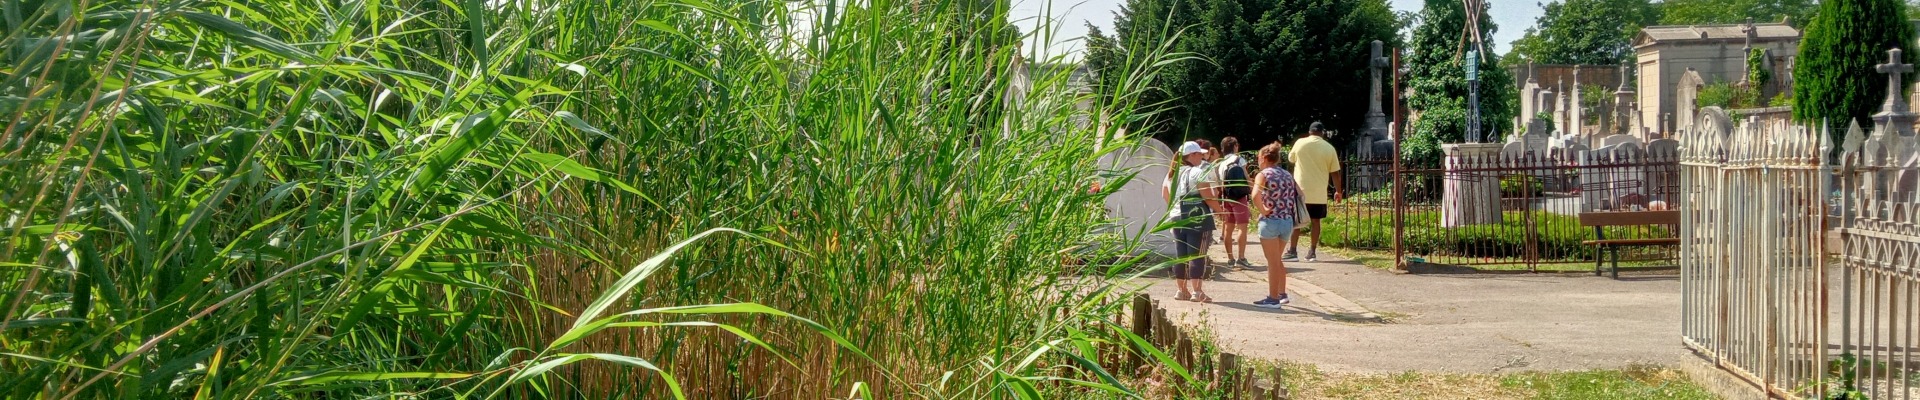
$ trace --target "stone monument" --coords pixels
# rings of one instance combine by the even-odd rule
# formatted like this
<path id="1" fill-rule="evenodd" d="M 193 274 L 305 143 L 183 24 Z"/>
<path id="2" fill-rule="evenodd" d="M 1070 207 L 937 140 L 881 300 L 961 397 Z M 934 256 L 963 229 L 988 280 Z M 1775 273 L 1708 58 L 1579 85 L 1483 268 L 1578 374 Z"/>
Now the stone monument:
<path id="1" fill-rule="evenodd" d="M 1499 143 L 1442 144 L 1445 156 L 1441 216 L 1443 227 L 1459 227 L 1463 226 L 1501 223 L 1501 211 L 1499 179 L 1491 173 L 1465 171 L 1476 168 L 1482 168 L 1498 159 L 1504 145 Z"/>
<path id="2" fill-rule="evenodd" d="M 1131 148 L 1117 150 L 1101 157 L 1095 164 L 1120 176 L 1132 176 L 1133 180 L 1117 183 L 1122 186 L 1104 200 L 1110 218 L 1117 219 L 1116 233 L 1130 239 L 1142 239 L 1141 248 L 1168 257 L 1175 256 L 1174 241 L 1168 231 L 1154 232 L 1153 228 L 1166 219 L 1169 205 L 1160 191 L 1169 171 L 1173 149 L 1154 139 L 1148 138 Z"/>
<path id="3" fill-rule="evenodd" d="M 1582 88 L 1580 84 L 1580 65 L 1575 65 L 1573 70 L 1572 85 L 1569 90 L 1567 111 L 1569 124 L 1560 128 L 1565 134 L 1577 137 L 1583 133 L 1584 120 L 1583 115 L 1584 104 L 1582 104 L 1583 98 L 1581 94 Z"/>
<path id="4" fill-rule="evenodd" d="M 1629 123 L 1634 114 L 1631 104 L 1637 96 L 1635 91 L 1629 83 L 1628 71 L 1631 65 L 1623 64 L 1620 69 L 1620 83 L 1614 94 L 1615 100 L 1614 121 L 1612 129 L 1607 130 L 1608 133 L 1619 134 L 1631 134 L 1634 130 Z"/>
<path id="5" fill-rule="evenodd" d="M 1391 67 L 1391 60 L 1383 54 L 1383 42 L 1376 40 L 1371 43 L 1369 58 L 1369 69 L 1371 73 L 1371 87 L 1367 113 L 1365 119 L 1365 141 L 1359 145 L 1359 157 L 1363 159 L 1373 159 L 1393 152 L 1393 143 L 1390 137 L 1388 116 L 1382 111 L 1382 72 Z"/>
<path id="6" fill-rule="evenodd" d="M 1533 123 L 1540 110 L 1540 100 L 1539 93 L 1543 90 L 1536 78 L 1533 68 L 1533 64 L 1529 62 L 1528 79 L 1519 93 L 1520 113 L 1516 118 L 1516 131 L 1525 131 L 1528 124 Z"/>
<path id="7" fill-rule="evenodd" d="M 1902 91 L 1902 74 L 1914 72 L 1913 65 L 1902 63 L 1902 49 L 1888 49 L 1889 62 L 1875 66 L 1877 71 L 1889 75 L 1888 94 L 1879 112 L 1871 116 L 1875 122 L 1874 132 L 1866 142 L 1865 165 L 1901 167 L 1897 175 L 1880 177 L 1891 180 L 1885 188 L 1897 198 L 1913 198 L 1920 172 L 1915 170 L 1920 167 L 1920 149 L 1915 148 L 1915 131 L 1913 127 L 1916 115 L 1911 112 L 1910 105 L 1899 95 Z"/>
<path id="8" fill-rule="evenodd" d="M 1696 70 L 1689 67 L 1675 85 L 1675 115 L 1673 115 L 1671 123 L 1676 125 L 1664 125 L 1671 131 L 1678 131 L 1693 123 L 1697 116 L 1697 99 L 1700 90 L 1704 88 L 1705 82 Z"/>

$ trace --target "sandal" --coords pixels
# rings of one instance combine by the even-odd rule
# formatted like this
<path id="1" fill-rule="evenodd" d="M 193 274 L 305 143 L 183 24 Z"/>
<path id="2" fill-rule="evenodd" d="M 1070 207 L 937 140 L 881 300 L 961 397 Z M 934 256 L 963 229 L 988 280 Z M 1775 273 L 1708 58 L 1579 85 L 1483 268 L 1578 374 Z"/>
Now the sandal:
<path id="1" fill-rule="evenodd" d="M 1181 301 L 1186 301 L 1192 299 L 1192 296 L 1187 292 L 1181 291 L 1183 292 L 1178 292 L 1174 298 L 1174 300 Z"/>
<path id="2" fill-rule="evenodd" d="M 1202 303 L 1211 303 L 1213 299 L 1209 296 L 1203 293 L 1199 293 L 1194 296 L 1194 301 Z"/>

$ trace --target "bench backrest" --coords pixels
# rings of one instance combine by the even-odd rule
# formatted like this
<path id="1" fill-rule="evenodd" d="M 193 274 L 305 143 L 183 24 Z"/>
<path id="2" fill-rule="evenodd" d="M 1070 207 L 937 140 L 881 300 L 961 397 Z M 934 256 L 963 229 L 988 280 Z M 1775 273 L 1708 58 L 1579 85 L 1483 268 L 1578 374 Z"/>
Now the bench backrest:
<path id="1" fill-rule="evenodd" d="M 1678 225 L 1680 221 L 1680 215 L 1678 210 L 1666 210 L 1664 211 L 1636 211 L 1614 212 L 1590 212 L 1580 213 L 1578 217 L 1582 226 L 1620 226 L 1643 225 Z"/>

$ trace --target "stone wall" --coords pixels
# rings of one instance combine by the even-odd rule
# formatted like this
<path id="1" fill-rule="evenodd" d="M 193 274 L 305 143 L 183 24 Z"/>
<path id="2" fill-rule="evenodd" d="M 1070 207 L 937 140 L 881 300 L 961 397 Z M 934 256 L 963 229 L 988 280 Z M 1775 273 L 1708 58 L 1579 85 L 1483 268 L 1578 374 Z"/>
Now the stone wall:
<path id="1" fill-rule="evenodd" d="M 1574 81 L 1574 71 L 1579 69 L 1579 82 L 1583 85 L 1599 85 L 1610 92 L 1619 85 L 1620 75 L 1619 66 L 1591 65 L 1526 64 L 1505 67 L 1513 75 L 1516 88 L 1522 89 L 1530 76 L 1543 85 L 1550 85 L 1554 83 L 1564 81 L 1570 83 Z"/>

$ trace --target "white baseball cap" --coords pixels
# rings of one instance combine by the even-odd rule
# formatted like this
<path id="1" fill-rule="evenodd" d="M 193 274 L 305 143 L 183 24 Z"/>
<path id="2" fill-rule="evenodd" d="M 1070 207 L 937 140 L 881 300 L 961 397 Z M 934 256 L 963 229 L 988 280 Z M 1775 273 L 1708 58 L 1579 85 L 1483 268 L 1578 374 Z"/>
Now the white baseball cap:
<path id="1" fill-rule="evenodd" d="M 1209 152 L 1199 144 L 1193 141 L 1186 141 L 1180 149 L 1180 155 L 1185 156 L 1190 154 L 1199 153 L 1203 154 Z"/>

